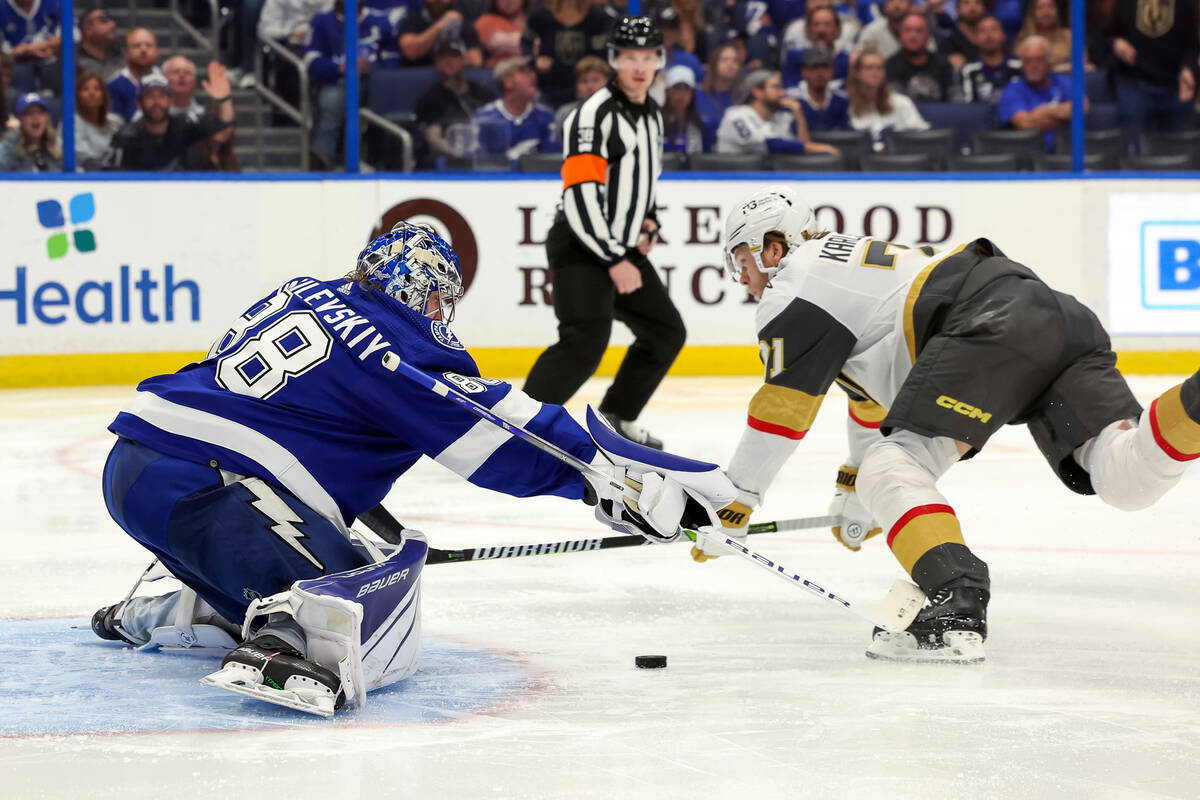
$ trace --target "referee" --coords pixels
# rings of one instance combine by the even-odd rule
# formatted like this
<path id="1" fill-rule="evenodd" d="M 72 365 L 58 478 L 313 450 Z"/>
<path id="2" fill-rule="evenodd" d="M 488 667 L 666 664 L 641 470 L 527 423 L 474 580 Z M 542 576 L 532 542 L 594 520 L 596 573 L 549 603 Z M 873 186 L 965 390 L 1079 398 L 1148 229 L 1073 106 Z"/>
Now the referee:
<path id="1" fill-rule="evenodd" d="M 658 234 L 655 199 L 657 177 L 661 171 L 663 122 L 659 106 L 647 93 L 665 58 L 661 33 L 650 17 L 624 17 L 615 24 L 608 37 L 608 58 L 616 73 L 610 83 L 586 100 L 564 120 L 563 199 L 545 244 L 553 281 L 553 305 L 558 322 L 559 341 L 542 353 L 531 370 L 523 390 L 536 400 L 563 405 L 596 370 L 607 346 L 614 317 L 626 325 L 636 337 L 598 409 L 618 431 L 635 442 L 661 449 L 662 442 L 634 423 L 685 343 L 686 332 L 683 322 L 647 256 Z"/>

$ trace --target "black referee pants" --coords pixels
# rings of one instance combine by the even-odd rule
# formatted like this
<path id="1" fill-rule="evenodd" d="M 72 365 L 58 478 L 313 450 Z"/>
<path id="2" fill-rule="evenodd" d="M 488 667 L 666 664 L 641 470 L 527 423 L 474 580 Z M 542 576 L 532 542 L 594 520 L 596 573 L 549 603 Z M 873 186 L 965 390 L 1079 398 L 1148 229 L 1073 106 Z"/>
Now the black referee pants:
<path id="1" fill-rule="evenodd" d="M 649 260 L 632 248 L 626 257 L 641 271 L 642 288 L 628 294 L 618 294 L 605 265 L 580 243 L 560 217 L 549 231 L 546 247 L 553 283 L 553 305 L 558 321 L 559 341 L 541 354 L 527 378 L 524 391 L 538 401 L 563 405 L 596 370 L 607 347 L 614 318 L 627 326 L 636 336 L 600 406 L 600 411 L 631 421 L 637 418 L 680 351 L 687 336 L 683 321 Z"/>

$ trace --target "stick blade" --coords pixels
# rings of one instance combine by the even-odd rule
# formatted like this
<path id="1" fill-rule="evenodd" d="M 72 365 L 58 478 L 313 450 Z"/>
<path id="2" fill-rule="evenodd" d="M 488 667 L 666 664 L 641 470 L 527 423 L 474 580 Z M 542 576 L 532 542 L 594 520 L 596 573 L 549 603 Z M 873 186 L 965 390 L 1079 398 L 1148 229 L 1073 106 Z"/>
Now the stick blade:
<path id="1" fill-rule="evenodd" d="M 885 596 L 875 607 L 874 614 L 884 629 L 894 632 L 904 631 L 913 621 L 924 605 L 926 596 L 920 588 L 908 581 L 896 580 Z"/>

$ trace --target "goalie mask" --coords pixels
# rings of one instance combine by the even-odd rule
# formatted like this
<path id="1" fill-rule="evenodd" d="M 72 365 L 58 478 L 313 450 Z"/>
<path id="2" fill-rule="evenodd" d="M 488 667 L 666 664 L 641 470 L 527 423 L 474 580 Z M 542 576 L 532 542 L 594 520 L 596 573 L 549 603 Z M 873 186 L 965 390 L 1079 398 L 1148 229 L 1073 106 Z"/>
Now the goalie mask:
<path id="1" fill-rule="evenodd" d="M 802 243 L 807 236 L 815 236 L 818 232 L 816 220 L 811 208 L 797 199 L 790 189 L 783 187 L 772 187 L 755 193 L 738 204 L 726 217 L 724 250 L 726 270 L 735 283 L 740 280 L 741 270 L 734 257 L 734 251 L 742 245 L 747 245 L 758 269 L 772 279 L 782 264 L 770 268 L 765 267 L 761 259 L 766 234 L 776 232 L 783 235 L 790 250 Z"/>
<path id="2" fill-rule="evenodd" d="M 417 313 L 449 324 L 453 318 L 456 304 L 465 292 L 457 257 L 450 245 L 428 225 L 400 221 L 387 233 L 372 240 L 358 255 L 358 271 L 369 280 L 379 284 L 384 292 Z"/>

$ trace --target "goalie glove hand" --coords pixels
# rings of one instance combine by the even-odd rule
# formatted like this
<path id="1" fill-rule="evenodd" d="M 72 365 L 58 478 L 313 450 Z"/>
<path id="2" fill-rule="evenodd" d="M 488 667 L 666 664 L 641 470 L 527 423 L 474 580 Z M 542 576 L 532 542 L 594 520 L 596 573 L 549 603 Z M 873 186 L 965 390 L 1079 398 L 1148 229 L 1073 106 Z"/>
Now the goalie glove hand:
<path id="1" fill-rule="evenodd" d="M 588 491 L 585 501 L 596 506 L 595 515 L 598 521 L 621 533 L 640 535 L 654 542 L 667 543 L 678 539 L 685 525 L 691 527 L 708 522 L 707 516 L 695 501 L 673 477 L 647 471 L 635 476 L 625 467 L 612 464 L 601 453 L 591 465 L 612 476 L 612 480 L 623 485 L 623 490 L 594 476 L 585 475 Z"/>
<path id="2" fill-rule="evenodd" d="M 831 528 L 835 539 L 848 549 L 856 552 L 860 550 L 864 541 L 881 533 L 882 529 L 876 524 L 857 496 L 855 486 L 858 469 L 844 466 L 839 469 L 835 493 L 828 512 L 830 516 L 839 517 L 840 523 Z"/>

